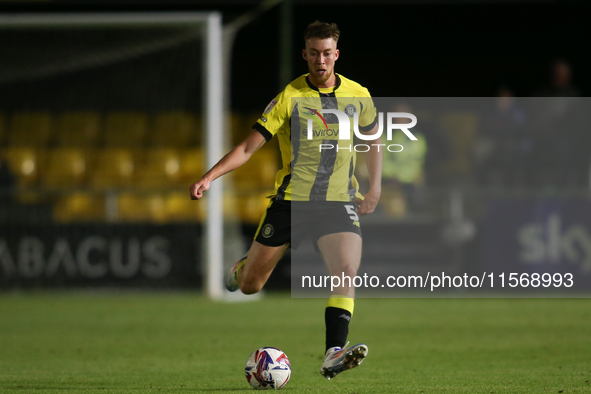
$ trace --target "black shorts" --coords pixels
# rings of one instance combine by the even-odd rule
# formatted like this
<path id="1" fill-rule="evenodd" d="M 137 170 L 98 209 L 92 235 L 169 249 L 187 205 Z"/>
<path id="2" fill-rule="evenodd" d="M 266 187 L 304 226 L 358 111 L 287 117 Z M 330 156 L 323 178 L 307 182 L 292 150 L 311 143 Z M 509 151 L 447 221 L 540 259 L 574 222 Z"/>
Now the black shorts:
<path id="1" fill-rule="evenodd" d="M 306 236 L 311 236 L 316 251 L 318 239 L 325 235 L 344 232 L 351 232 L 361 235 L 359 220 L 354 203 L 329 201 L 317 202 L 296 202 L 272 199 L 266 211 L 261 220 L 254 239 L 265 246 L 281 246 L 289 243 L 295 250 Z"/>

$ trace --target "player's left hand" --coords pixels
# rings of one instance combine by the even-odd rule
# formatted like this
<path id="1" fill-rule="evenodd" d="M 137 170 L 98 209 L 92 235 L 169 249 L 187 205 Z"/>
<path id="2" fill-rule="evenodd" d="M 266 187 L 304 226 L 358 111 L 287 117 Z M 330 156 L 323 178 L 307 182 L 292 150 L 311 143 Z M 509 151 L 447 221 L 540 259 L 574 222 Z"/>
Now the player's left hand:
<path id="1" fill-rule="evenodd" d="M 365 194 L 363 200 L 359 199 L 355 199 L 357 210 L 358 215 L 361 216 L 367 215 L 373 213 L 377 205 L 379 200 L 380 194 L 378 193 L 368 192 L 370 193 Z"/>

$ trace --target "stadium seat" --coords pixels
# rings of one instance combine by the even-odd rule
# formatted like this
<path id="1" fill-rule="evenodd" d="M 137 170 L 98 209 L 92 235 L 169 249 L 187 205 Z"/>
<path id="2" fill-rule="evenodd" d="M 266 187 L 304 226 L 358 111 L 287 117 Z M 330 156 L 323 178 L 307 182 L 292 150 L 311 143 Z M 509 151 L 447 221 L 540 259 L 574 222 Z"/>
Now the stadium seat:
<path id="1" fill-rule="evenodd" d="M 202 149 L 198 148 L 193 149 L 188 149 L 180 151 L 180 162 L 179 185 L 188 187 L 193 183 L 199 180 L 201 176 L 205 174 L 205 154 Z"/>
<path id="2" fill-rule="evenodd" d="M 53 207 L 53 215 L 55 220 L 59 222 L 94 221 L 104 221 L 106 216 L 105 203 L 105 198 L 101 195 L 85 192 L 75 192 L 59 197 Z"/>
<path id="3" fill-rule="evenodd" d="M 93 112 L 68 112 L 60 115 L 56 120 L 55 133 L 55 140 L 58 146 L 71 147 L 92 147 L 96 146 L 101 126 L 101 118 L 100 114 Z"/>
<path id="4" fill-rule="evenodd" d="M 162 188 L 177 185 L 180 175 L 180 156 L 177 150 L 170 148 L 165 148 L 159 149 L 155 148 L 153 149 L 147 149 L 141 154 L 143 156 L 137 169 L 137 175 L 135 183 L 137 186 L 145 188 Z"/>
<path id="5" fill-rule="evenodd" d="M 19 186 L 30 186 L 36 183 L 38 178 L 39 166 L 39 154 L 37 150 L 33 148 L 15 147 L 4 149 L 1 154 L 1 158 L 7 161 L 10 169 L 14 175 L 18 178 L 18 182 Z"/>
<path id="6" fill-rule="evenodd" d="M 149 145 L 155 147 L 162 147 L 185 148 L 196 145 L 201 139 L 201 128 L 197 118 L 192 114 L 176 111 L 178 112 L 165 112 L 155 115 L 151 124 L 149 136 Z"/>
<path id="7" fill-rule="evenodd" d="M 272 190 L 274 185 L 275 176 L 278 170 L 278 153 L 270 149 L 262 149 L 253 154 L 248 162 L 234 171 L 234 175 L 236 191 L 240 194 L 248 194 L 253 191 L 260 191 L 261 188 Z"/>
<path id="8" fill-rule="evenodd" d="M 104 132 L 105 136 L 105 146 L 110 147 L 139 147 L 143 146 L 145 140 L 147 128 L 147 117 L 144 113 L 126 112 L 114 112 L 106 115 L 105 120 Z"/>
<path id="9" fill-rule="evenodd" d="M 259 223 L 260 219 L 267 208 L 270 200 L 266 197 L 269 193 L 256 193 L 248 196 L 242 197 L 239 204 L 239 216 L 241 220 L 246 223 L 255 224 Z"/>
<path id="10" fill-rule="evenodd" d="M 166 205 L 164 197 L 160 194 L 143 194 L 128 192 L 124 192 L 119 195 L 118 202 L 118 220 L 122 222 L 157 222 L 161 223 L 166 221 Z"/>
<path id="11" fill-rule="evenodd" d="M 52 124 L 52 115 L 48 112 L 22 112 L 13 114 L 10 124 L 10 129 L 8 139 L 9 146 L 44 147 L 48 145 L 51 136 Z"/>
<path id="12" fill-rule="evenodd" d="M 168 221 L 177 222 L 190 222 L 192 221 L 199 222 L 203 221 L 206 214 L 206 206 L 205 201 L 194 201 L 190 199 L 188 192 L 184 191 L 172 192 L 166 196 L 166 212 Z"/>
<path id="13" fill-rule="evenodd" d="M 51 188 L 72 188 L 82 185 L 86 179 L 89 165 L 91 164 L 91 159 L 92 153 L 87 150 L 72 148 L 57 148 L 48 152 L 47 165 L 42 169 L 41 176 L 41 183 L 44 187 Z"/>
<path id="14" fill-rule="evenodd" d="M 134 176 L 136 155 L 135 151 L 130 149 L 116 148 L 106 148 L 97 152 L 94 168 L 90 177 L 90 185 L 95 188 L 102 190 L 122 188 L 131 184 Z"/>

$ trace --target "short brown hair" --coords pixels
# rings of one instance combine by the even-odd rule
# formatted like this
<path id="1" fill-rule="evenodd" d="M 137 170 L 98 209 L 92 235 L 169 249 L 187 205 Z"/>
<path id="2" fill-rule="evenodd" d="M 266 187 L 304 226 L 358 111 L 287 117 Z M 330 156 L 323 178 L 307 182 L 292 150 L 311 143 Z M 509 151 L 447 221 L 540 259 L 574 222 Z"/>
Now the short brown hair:
<path id="1" fill-rule="evenodd" d="M 333 39 L 336 43 L 340 36 L 340 31 L 336 23 L 332 23 L 330 24 L 325 22 L 321 22 L 317 20 L 307 26 L 304 37 L 306 41 L 313 38 L 322 39 L 334 38 Z"/>

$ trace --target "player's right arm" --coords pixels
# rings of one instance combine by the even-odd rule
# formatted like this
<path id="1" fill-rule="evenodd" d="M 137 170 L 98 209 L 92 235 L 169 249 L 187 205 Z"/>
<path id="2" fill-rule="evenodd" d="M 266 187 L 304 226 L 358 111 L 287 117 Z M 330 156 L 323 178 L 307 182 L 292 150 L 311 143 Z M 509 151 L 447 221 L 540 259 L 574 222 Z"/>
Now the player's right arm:
<path id="1" fill-rule="evenodd" d="M 256 130 L 253 130 L 249 136 L 240 144 L 233 149 L 227 154 L 217 163 L 197 182 L 190 186 L 190 195 L 192 200 L 197 200 L 202 198 L 204 192 L 208 190 L 212 181 L 223 175 L 236 169 L 246 163 L 250 158 L 259 148 L 263 146 L 266 141 L 264 136 Z"/>

